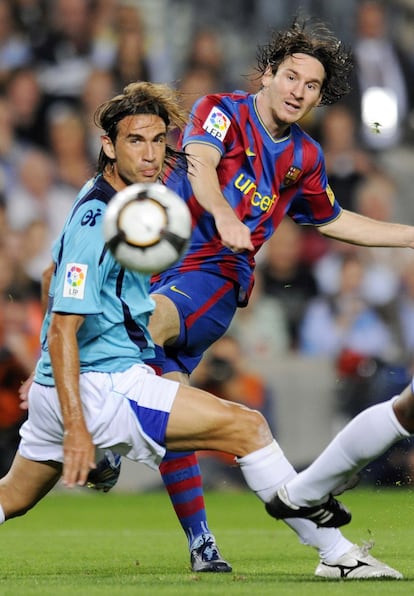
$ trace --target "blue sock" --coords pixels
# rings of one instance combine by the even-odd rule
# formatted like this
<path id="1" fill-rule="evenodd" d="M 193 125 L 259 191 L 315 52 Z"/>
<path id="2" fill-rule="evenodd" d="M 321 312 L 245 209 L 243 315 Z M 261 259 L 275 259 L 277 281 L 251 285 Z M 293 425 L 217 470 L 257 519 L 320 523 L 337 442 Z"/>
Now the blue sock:
<path id="1" fill-rule="evenodd" d="M 190 547 L 196 538 L 203 534 L 211 534 L 208 526 L 202 484 L 201 473 L 195 452 L 185 452 L 177 453 L 168 451 L 165 456 L 159 467 L 163 480 L 165 486 L 169 494 L 174 509 L 184 531 L 185 531 Z"/>

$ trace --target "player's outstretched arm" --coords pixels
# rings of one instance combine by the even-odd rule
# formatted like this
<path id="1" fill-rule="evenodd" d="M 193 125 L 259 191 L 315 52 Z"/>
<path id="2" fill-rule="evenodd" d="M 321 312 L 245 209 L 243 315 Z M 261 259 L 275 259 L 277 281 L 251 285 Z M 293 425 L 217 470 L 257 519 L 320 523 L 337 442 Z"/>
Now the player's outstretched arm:
<path id="1" fill-rule="evenodd" d="M 336 220 L 318 228 L 321 233 L 332 238 L 346 242 L 363 246 L 373 246 L 410 248 L 414 248 L 414 227 L 402 224 L 396 223 L 385 222 L 369 218 L 351 211 L 343 210 L 341 214 Z"/>

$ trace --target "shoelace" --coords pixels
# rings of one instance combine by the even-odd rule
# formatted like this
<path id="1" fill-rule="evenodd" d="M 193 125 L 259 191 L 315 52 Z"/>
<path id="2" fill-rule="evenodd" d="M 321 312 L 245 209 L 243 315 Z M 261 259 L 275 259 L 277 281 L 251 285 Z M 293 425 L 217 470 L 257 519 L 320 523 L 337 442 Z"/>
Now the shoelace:
<path id="1" fill-rule="evenodd" d="M 201 555 L 203 560 L 210 561 L 218 559 L 218 555 L 217 551 L 214 547 L 213 545 L 213 541 L 211 538 L 207 540 L 200 546 Z"/>

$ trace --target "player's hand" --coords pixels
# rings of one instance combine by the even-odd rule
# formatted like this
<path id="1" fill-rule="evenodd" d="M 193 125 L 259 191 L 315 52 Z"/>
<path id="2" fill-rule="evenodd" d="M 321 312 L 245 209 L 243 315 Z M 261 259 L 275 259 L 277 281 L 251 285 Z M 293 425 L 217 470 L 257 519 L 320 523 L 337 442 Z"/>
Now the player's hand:
<path id="1" fill-rule="evenodd" d="M 23 410 L 28 410 L 29 403 L 28 398 L 29 391 L 33 381 L 34 377 L 34 371 L 33 371 L 26 381 L 23 382 L 19 388 L 18 394 L 19 392 L 20 403 L 19 407 Z"/>
<path id="2" fill-rule="evenodd" d="M 95 447 L 92 441 L 92 437 L 86 428 L 82 425 L 71 426 L 70 430 L 65 430 L 63 444 L 64 454 L 63 477 L 62 475 L 63 484 L 69 488 L 76 486 L 74 485 L 83 486 L 86 484 L 89 470 L 96 468 L 95 457 Z"/>
<path id="3" fill-rule="evenodd" d="M 225 246 L 234 252 L 250 251 L 254 249 L 251 239 L 250 229 L 241 221 L 237 217 L 233 212 L 229 211 L 215 216 L 215 223 L 223 244 Z"/>

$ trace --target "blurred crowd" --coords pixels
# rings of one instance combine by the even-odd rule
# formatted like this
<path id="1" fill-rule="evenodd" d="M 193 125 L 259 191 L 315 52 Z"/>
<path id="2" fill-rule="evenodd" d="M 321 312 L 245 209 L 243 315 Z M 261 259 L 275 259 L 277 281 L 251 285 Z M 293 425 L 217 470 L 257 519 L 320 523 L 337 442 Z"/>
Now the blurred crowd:
<path id="1" fill-rule="evenodd" d="M 188 110 L 199 95 L 241 89 L 255 91 L 259 83 L 254 69 L 257 43 L 265 42 L 272 28 L 289 25 L 296 10 L 325 19 L 338 36 L 353 48 L 355 59 L 353 90 L 345 100 L 329 108 L 318 108 L 302 125 L 323 145 L 330 184 L 343 207 L 386 221 L 414 222 L 414 85 L 414 0 L 349 0 L 280 1 L 276 11 L 273 0 L 232 0 L 195 3 L 188 0 L 0 0 L 0 476 L 6 472 L 18 441 L 17 431 L 25 415 L 18 405 L 17 388 L 33 369 L 38 353 L 38 335 L 41 323 L 40 288 L 41 273 L 50 260 L 50 249 L 81 186 L 94 172 L 101 134 L 92 121 L 95 108 L 130 82 L 139 79 L 169 83 L 179 89 Z M 388 398 L 406 385 L 414 370 L 414 253 L 409 250 L 370 249 L 341 244 L 322 237 L 316 230 L 300 228 L 287 219 L 259 254 L 256 286 L 249 307 L 239 311 L 230 329 L 223 354 L 208 354 L 209 374 L 201 370 L 193 382 L 203 386 L 216 382 L 215 392 L 230 399 L 238 392 L 244 401 L 268 411 L 270 387 L 255 371 L 259 361 L 261 370 L 283 356 L 297 354 L 330 358 L 337 375 L 336 407 L 345 420 L 372 403 Z M 409 444 L 396 466 L 406 480 L 414 470 L 414 452 Z M 234 380 L 246 373 L 242 391 Z M 223 382 L 211 377 L 218 372 L 229 376 Z"/>

